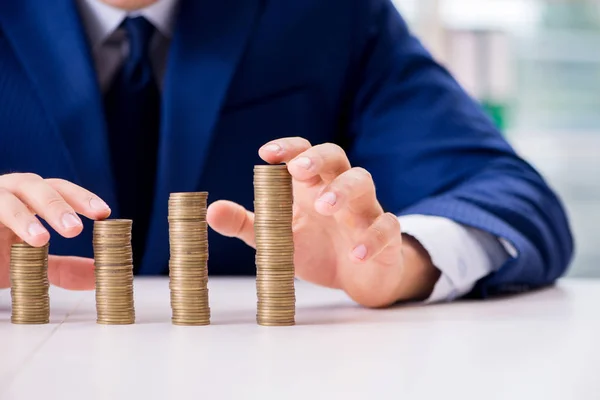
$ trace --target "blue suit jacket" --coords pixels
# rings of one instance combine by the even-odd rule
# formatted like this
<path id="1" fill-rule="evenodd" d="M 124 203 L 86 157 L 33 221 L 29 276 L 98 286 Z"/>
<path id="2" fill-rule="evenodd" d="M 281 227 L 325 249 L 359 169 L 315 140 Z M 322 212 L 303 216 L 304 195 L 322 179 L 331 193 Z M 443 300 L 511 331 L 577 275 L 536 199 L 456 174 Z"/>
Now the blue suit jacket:
<path id="1" fill-rule="evenodd" d="M 547 285 L 564 272 L 572 255 L 572 242 L 563 207 L 539 175 L 513 151 L 476 104 L 410 34 L 389 0 L 220 0 L 183 0 L 172 44 L 165 78 L 162 132 L 154 212 L 140 274 L 155 274 L 167 272 L 168 248 L 167 201 L 170 192 L 209 190 L 210 200 L 229 199 L 253 209 L 252 165 L 261 163 L 256 150 L 267 141 L 284 136 L 303 136 L 313 143 L 334 142 L 344 146 L 354 166 L 362 166 L 372 173 L 383 208 L 397 214 L 417 213 L 442 216 L 492 233 L 513 243 L 520 255 L 478 284 L 472 295 L 482 295 Z M 82 24 L 73 0 L 0 1 L 0 173 L 27 172 L 70 180 L 98 194 L 112 206 L 114 218 L 119 216 L 103 118 L 102 99 Z M 236 240 L 210 233 L 210 274 L 254 274 L 254 251 Z M 50 241 L 53 254 L 92 256 L 90 221 L 78 238 L 66 240 L 54 233 Z"/>

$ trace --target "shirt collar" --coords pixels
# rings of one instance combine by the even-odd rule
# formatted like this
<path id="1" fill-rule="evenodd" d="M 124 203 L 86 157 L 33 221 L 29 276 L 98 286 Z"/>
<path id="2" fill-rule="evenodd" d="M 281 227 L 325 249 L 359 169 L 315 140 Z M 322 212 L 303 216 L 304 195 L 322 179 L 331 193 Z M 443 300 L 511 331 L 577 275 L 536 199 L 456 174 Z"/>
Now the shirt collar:
<path id="1" fill-rule="evenodd" d="M 128 13 L 127 11 L 111 6 L 98 0 L 78 0 L 81 11 L 84 26 L 93 47 L 103 44 L 106 40 L 120 25 L 123 20 L 128 16 L 144 16 L 150 22 L 165 36 L 170 38 L 172 35 L 178 0 L 160 0 L 153 4 L 145 8 Z"/>

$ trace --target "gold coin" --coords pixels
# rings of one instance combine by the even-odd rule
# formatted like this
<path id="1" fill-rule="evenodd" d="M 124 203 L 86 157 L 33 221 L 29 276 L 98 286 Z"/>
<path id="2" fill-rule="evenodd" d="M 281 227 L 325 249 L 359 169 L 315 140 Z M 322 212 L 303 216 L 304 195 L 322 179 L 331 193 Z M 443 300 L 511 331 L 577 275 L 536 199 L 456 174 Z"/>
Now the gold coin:
<path id="1" fill-rule="evenodd" d="M 131 232 L 133 224 L 132 220 L 114 220 L 94 221 L 93 241 L 96 289 L 95 294 L 97 317 L 97 324 L 119 325 L 135 323 L 134 291 L 133 280 L 133 253 L 131 243 Z"/>
<path id="2" fill-rule="evenodd" d="M 131 325 L 135 323 L 135 318 L 131 318 L 127 317 L 129 318 L 125 318 L 121 319 L 120 318 L 112 319 L 106 319 L 98 318 L 97 320 L 97 324 L 110 325 Z"/>
<path id="3" fill-rule="evenodd" d="M 294 310 L 296 305 L 295 299 L 287 299 L 281 298 L 283 299 L 258 299 L 257 306 L 261 309 L 268 311 Z"/>
<path id="4" fill-rule="evenodd" d="M 209 323 L 210 315 L 208 301 L 208 270 L 207 265 L 209 256 L 208 227 L 206 219 L 208 192 L 195 192 L 193 193 L 170 193 L 168 205 L 169 239 L 170 256 L 169 265 L 169 282 L 171 305 L 173 316 L 173 324 L 180 325 L 204 325 Z"/>
<path id="5" fill-rule="evenodd" d="M 49 323 L 49 319 L 43 318 L 45 319 L 29 318 L 19 318 L 11 317 L 11 323 L 15 324 L 30 325 L 36 325 L 47 324 Z"/>
<path id="6" fill-rule="evenodd" d="M 284 271 L 288 274 L 281 274 L 277 275 L 273 274 L 270 274 L 270 271 L 274 272 L 278 270 L 275 269 L 267 270 L 263 268 L 258 268 L 256 275 L 256 280 L 260 282 L 264 282 L 267 284 L 270 282 L 277 283 L 282 282 L 286 282 L 291 284 L 294 283 L 295 277 L 295 272 L 291 269 L 279 269 L 280 271 Z"/>
<path id="7" fill-rule="evenodd" d="M 182 299 L 174 297 L 171 297 L 171 303 L 173 306 L 173 310 L 184 310 L 192 308 L 200 310 L 209 308 L 208 302 L 208 298 L 192 299 Z"/>
<path id="8" fill-rule="evenodd" d="M 210 323 L 209 319 L 203 320 L 181 320 L 173 318 L 172 321 L 173 325 L 182 326 L 205 326 L 210 325 Z"/>
<path id="9" fill-rule="evenodd" d="M 289 309 L 281 309 L 263 308 L 259 307 L 257 313 L 260 317 L 264 318 L 277 319 L 289 319 L 295 317 L 295 308 L 293 307 Z"/>
<path id="10" fill-rule="evenodd" d="M 288 293 L 294 295 L 295 289 L 293 284 L 287 284 L 283 283 L 275 284 L 274 283 L 266 284 L 261 282 L 257 282 L 256 286 L 259 293 L 259 295 L 263 293 L 278 294 L 284 294 Z"/>
<path id="11" fill-rule="evenodd" d="M 10 256 L 9 279 L 11 283 L 11 305 L 12 311 L 11 322 L 15 324 L 44 324 L 49 323 L 49 283 L 47 277 L 47 265 L 49 244 L 39 247 L 34 247 L 24 243 L 11 245 Z"/>
<path id="12" fill-rule="evenodd" d="M 294 324 L 295 306 L 295 272 L 294 261 L 295 251 L 292 225 L 293 221 L 293 187 L 291 177 L 285 165 L 278 166 L 256 166 L 254 170 L 254 209 L 255 215 L 254 224 L 256 244 L 255 262 L 256 266 L 257 314 L 257 323 L 266 326 L 288 326 Z"/>
<path id="13" fill-rule="evenodd" d="M 172 317 L 182 320 L 188 319 L 192 319 L 196 320 L 210 317 L 211 313 L 210 309 L 207 307 L 200 308 L 196 308 L 180 309 L 175 308 L 172 313 Z"/>
<path id="14" fill-rule="evenodd" d="M 284 283 L 295 284 L 295 275 L 292 271 L 285 274 L 273 275 L 266 274 L 260 271 L 256 275 L 256 280 L 259 281 L 264 282 L 268 284 L 270 282 L 277 283 L 286 282 Z"/>

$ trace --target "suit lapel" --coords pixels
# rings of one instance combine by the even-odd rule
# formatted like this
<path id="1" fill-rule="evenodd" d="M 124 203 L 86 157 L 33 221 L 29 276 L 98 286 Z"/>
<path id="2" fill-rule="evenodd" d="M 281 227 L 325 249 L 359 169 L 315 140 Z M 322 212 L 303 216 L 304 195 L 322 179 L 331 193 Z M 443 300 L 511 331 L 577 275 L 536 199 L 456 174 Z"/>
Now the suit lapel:
<path id="1" fill-rule="evenodd" d="M 169 193 L 202 190 L 198 187 L 214 128 L 229 85 L 249 37 L 260 13 L 262 0 L 225 1 L 183 0 L 179 11 L 175 34 L 171 46 L 163 97 L 163 121 L 156 196 L 154 206 L 154 214 L 148 246 L 161 254 L 146 254 L 141 273 L 158 273 L 164 268 L 168 253 L 168 239 L 167 208 Z"/>
<path id="2" fill-rule="evenodd" d="M 54 0 L 48 4 L 44 1 L 28 0 L 0 1 L 0 24 L 2 28 L 33 84 L 42 102 L 48 116 L 55 125 L 58 140 L 62 140 L 66 147 L 65 154 L 69 157 L 76 182 L 103 197 L 115 211 L 116 200 L 114 196 L 113 182 L 106 137 L 101 97 L 92 60 L 79 16 L 73 0 Z M 57 157 L 66 156 L 58 153 Z"/>

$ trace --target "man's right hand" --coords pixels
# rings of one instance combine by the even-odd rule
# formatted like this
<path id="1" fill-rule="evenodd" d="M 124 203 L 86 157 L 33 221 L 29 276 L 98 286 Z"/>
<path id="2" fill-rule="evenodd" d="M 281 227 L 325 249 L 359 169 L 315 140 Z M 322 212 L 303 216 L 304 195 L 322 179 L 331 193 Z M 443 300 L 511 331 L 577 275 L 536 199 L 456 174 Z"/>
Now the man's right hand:
<path id="1" fill-rule="evenodd" d="M 35 247 L 43 246 L 50 240 L 50 234 L 39 221 L 38 217 L 44 219 L 57 233 L 66 238 L 72 238 L 80 234 L 83 228 L 79 214 L 94 220 L 107 218 L 111 212 L 110 208 L 96 195 L 70 182 L 59 179 L 44 179 L 37 175 L 26 173 L 0 175 L 0 288 L 10 288 L 9 268 L 11 244 L 25 242 Z M 94 288 L 94 263 L 92 259 L 75 257 L 48 256 L 48 276 L 51 284 L 72 290 L 90 290 Z"/>

